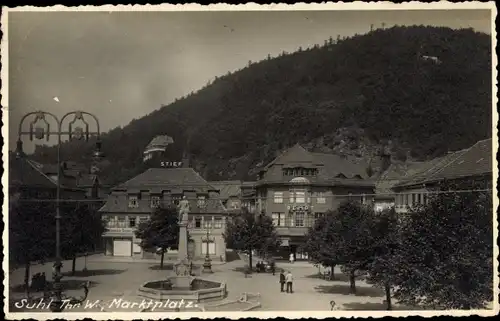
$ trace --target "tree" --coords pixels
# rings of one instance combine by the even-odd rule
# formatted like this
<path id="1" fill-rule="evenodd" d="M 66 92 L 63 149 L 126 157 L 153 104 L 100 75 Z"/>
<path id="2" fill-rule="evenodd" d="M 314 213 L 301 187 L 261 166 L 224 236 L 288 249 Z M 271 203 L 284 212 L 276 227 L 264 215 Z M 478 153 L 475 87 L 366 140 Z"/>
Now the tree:
<path id="1" fill-rule="evenodd" d="M 340 237 L 339 233 L 340 229 L 339 223 L 336 219 L 334 212 L 329 211 L 317 219 L 312 227 L 310 227 L 305 237 L 304 251 L 308 253 L 310 260 L 316 264 L 320 264 L 326 267 L 331 267 L 331 273 L 330 278 L 335 279 L 334 269 L 340 260 L 338 250 L 337 252 L 337 247 L 340 241 L 339 237 Z"/>
<path id="2" fill-rule="evenodd" d="M 160 207 L 153 212 L 149 220 L 140 224 L 135 232 L 136 237 L 141 239 L 140 246 L 144 249 L 155 251 L 159 251 L 161 254 L 160 269 L 163 269 L 164 257 L 165 253 L 171 248 L 175 250 L 178 246 L 179 231 L 178 212 L 176 208 L 172 207 Z"/>
<path id="3" fill-rule="evenodd" d="M 225 231 L 223 235 L 228 248 L 242 251 L 249 256 L 249 268 L 252 269 L 252 251 L 255 250 L 261 252 L 274 248 L 279 245 L 279 239 L 271 218 L 263 214 L 256 215 L 244 209 L 244 210 L 227 222 Z"/>
<path id="4" fill-rule="evenodd" d="M 344 272 L 349 274 L 350 286 L 351 293 L 356 293 L 355 280 L 357 270 L 366 270 L 373 257 L 373 247 L 374 235 L 372 234 L 373 228 L 374 212 L 371 207 L 365 206 L 353 201 L 348 201 L 338 206 L 336 218 L 339 222 L 338 225 L 339 242 L 335 250 L 341 264 Z"/>
<path id="5" fill-rule="evenodd" d="M 72 273 L 75 274 L 76 258 L 83 253 L 93 251 L 100 239 L 100 237 L 105 231 L 105 224 L 98 213 L 96 212 L 94 207 L 90 204 L 79 202 L 61 204 L 62 220 L 62 245 L 61 252 L 63 257 L 72 259 Z"/>
<path id="6" fill-rule="evenodd" d="M 402 226 L 402 245 L 394 261 L 397 268 L 392 277 L 395 287 L 395 297 L 401 302 L 411 304 L 420 304 L 449 309 L 484 309 L 485 303 L 493 299 L 493 260 L 492 197 L 491 192 L 470 192 L 466 193 L 446 192 L 434 197 L 427 205 L 413 209 Z M 462 189 L 461 187 L 444 184 L 443 191 Z"/>
<path id="7" fill-rule="evenodd" d="M 9 259 L 16 263 L 25 265 L 25 272 L 24 283 L 26 294 L 29 297 L 29 279 L 31 262 L 36 261 L 43 261 L 55 254 L 55 207 L 53 202 L 43 202 L 39 201 L 33 202 L 29 202 L 25 199 L 21 199 L 12 206 L 9 211 Z"/>
<path id="8" fill-rule="evenodd" d="M 395 256 L 400 247 L 399 224 L 397 214 L 393 208 L 387 209 L 377 214 L 373 222 L 371 233 L 373 237 L 372 250 L 373 248 L 373 260 L 367 266 L 368 280 L 372 283 L 383 288 L 385 292 L 387 305 L 387 310 L 392 310 L 391 292 L 392 284 L 392 277 L 394 269 L 398 267 L 394 264 L 395 260 Z"/>

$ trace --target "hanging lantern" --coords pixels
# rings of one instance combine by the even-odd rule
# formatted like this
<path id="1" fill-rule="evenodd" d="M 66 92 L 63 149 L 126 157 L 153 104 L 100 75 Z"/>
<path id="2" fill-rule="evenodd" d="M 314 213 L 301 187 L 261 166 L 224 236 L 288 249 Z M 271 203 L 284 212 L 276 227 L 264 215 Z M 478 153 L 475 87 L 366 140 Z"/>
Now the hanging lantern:
<path id="1" fill-rule="evenodd" d="M 72 133 L 72 138 L 74 138 L 78 140 L 81 140 L 83 137 L 83 128 L 80 127 L 76 127 L 73 134 Z"/>
<path id="2" fill-rule="evenodd" d="M 35 137 L 35 138 L 40 140 L 44 138 L 45 136 L 45 132 L 43 128 L 41 127 L 36 127 L 34 131 Z"/>

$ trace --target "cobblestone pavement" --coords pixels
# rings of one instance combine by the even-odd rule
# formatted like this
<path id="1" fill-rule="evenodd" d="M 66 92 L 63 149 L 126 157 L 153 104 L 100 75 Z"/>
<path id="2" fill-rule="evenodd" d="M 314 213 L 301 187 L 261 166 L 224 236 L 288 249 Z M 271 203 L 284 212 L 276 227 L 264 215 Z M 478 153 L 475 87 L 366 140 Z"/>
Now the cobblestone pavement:
<path id="1" fill-rule="evenodd" d="M 348 294 L 349 286 L 348 279 L 337 270 L 338 281 L 323 280 L 318 278 L 318 268 L 306 263 L 297 264 L 283 263 L 278 263 L 278 267 L 291 271 L 294 276 L 294 294 L 280 293 L 279 276 L 278 272 L 275 276 L 269 273 L 255 273 L 246 279 L 243 273 L 244 261 L 238 260 L 226 264 L 213 266 L 214 274 L 206 274 L 201 277 L 210 280 L 225 282 L 228 290 L 228 299 L 238 299 L 243 292 L 260 293 L 261 311 L 312 311 L 316 310 L 329 311 L 331 299 L 335 301 L 338 309 L 357 310 L 383 310 L 384 293 L 361 280 L 357 281 L 358 296 Z M 87 260 L 88 273 L 82 273 L 83 259 L 78 259 L 77 264 L 77 271 L 75 276 L 66 275 L 63 279 L 67 295 L 81 296 L 83 291 L 76 287 L 86 281 L 91 281 L 91 286 L 87 302 L 99 302 L 108 312 L 117 311 L 139 312 L 141 306 L 129 307 L 118 307 L 117 300 L 139 302 L 143 299 L 136 297 L 137 289 L 146 281 L 159 280 L 174 273 L 172 271 L 155 269 L 156 263 L 99 262 Z M 21 300 L 24 296 L 21 289 L 16 287 L 23 283 L 24 273 L 22 268 L 9 273 L 10 303 Z M 50 279 L 51 271 L 51 264 L 32 266 L 32 273 L 45 272 Z M 66 273 L 71 269 L 71 261 L 66 261 L 62 271 Z M 66 310 L 76 312 L 83 311 L 81 307 Z M 100 307 L 94 306 L 89 312 L 98 311 Z M 110 306 L 114 299 L 115 305 Z"/>

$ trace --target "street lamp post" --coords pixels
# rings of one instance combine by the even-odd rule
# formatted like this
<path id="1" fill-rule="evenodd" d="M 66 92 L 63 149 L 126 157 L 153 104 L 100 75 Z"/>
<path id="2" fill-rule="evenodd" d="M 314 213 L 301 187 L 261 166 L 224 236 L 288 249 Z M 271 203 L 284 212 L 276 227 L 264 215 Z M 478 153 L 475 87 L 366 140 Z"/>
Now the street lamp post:
<path id="1" fill-rule="evenodd" d="M 61 190 L 61 144 L 63 135 L 68 135 L 69 139 L 80 139 L 84 138 L 87 142 L 91 135 L 97 135 L 96 148 L 93 154 L 94 159 L 102 158 L 100 135 L 100 127 L 99 122 L 96 116 L 90 113 L 82 111 L 74 111 L 66 113 L 60 120 L 52 113 L 43 111 L 29 112 L 23 116 L 19 124 L 18 133 L 18 138 L 16 152 L 16 157 L 24 157 L 23 147 L 23 143 L 21 139 L 22 135 L 29 135 L 30 141 L 33 141 L 33 136 L 37 139 L 43 139 L 46 135 L 46 140 L 49 141 L 51 135 L 57 135 L 57 160 L 58 164 L 57 168 L 56 211 L 56 261 L 53 267 L 54 299 L 50 308 L 54 312 L 60 312 L 64 309 L 62 295 L 62 287 L 61 283 L 62 275 L 61 271 L 62 263 L 61 257 L 60 224 L 61 216 L 60 212 Z M 84 120 L 84 115 L 92 117 L 96 124 L 98 131 L 94 132 L 89 131 L 89 124 Z M 45 118 L 50 115 L 56 122 L 57 126 L 56 131 L 50 131 L 50 125 Z M 65 119 L 73 114 L 74 118 L 69 124 L 68 131 L 63 131 L 62 126 Z M 22 130 L 22 126 L 25 120 L 31 116 L 35 116 L 33 121 L 31 121 L 27 132 Z M 73 125 L 78 119 L 85 125 L 85 129 L 78 127 L 73 129 Z M 88 292 L 88 283 L 85 286 L 85 296 L 81 299 L 71 299 L 70 301 L 81 301 L 85 300 Z M 39 121 L 44 123 L 45 127 L 33 127 Z"/>
<path id="2" fill-rule="evenodd" d="M 205 260 L 203 264 L 203 268 L 202 272 L 205 273 L 213 273 L 212 268 L 211 260 L 209 254 L 209 243 L 214 241 L 215 239 L 210 237 L 210 228 L 207 228 L 206 236 L 202 240 L 206 242 L 206 253 Z"/>

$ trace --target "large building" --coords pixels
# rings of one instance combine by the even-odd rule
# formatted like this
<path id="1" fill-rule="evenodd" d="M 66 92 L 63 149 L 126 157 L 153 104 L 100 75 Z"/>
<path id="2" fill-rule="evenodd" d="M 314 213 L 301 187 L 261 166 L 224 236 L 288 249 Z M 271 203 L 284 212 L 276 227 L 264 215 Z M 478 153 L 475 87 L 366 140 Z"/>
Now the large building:
<path id="1" fill-rule="evenodd" d="M 135 237 L 135 230 L 141 221 L 148 220 L 152 212 L 159 207 L 172 205 L 176 206 L 184 195 L 189 200 L 191 206 L 188 230 L 191 241 L 189 247 L 191 256 L 195 259 L 205 257 L 207 250 L 212 259 L 225 260 L 226 250 L 222 234 L 225 227 L 226 211 L 219 197 L 218 190 L 212 186 L 191 168 L 151 168 L 143 173 L 118 186 L 113 189 L 105 204 L 100 210 L 107 223 L 108 231 L 104 233 L 106 255 L 121 256 L 129 256 L 149 258 L 158 256 L 154 253 L 145 251 L 139 246 L 141 240 Z M 165 256 L 176 255 L 176 251 L 169 251 Z M 209 235 L 207 242 L 207 231 Z"/>
<path id="2" fill-rule="evenodd" d="M 493 164 L 492 139 L 487 139 L 478 142 L 469 148 L 455 152 L 449 153 L 443 157 L 435 159 L 426 163 L 424 168 L 404 181 L 400 182 L 392 188 L 395 193 L 395 210 L 400 213 L 405 213 L 414 205 L 427 203 L 429 198 L 429 194 L 437 190 L 443 181 L 454 182 L 474 182 L 484 184 L 485 187 L 491 188 L 492 182 Z"/>
<path id="3" fill-rule="evenodd" d="M 256 211 L 271 216 L 282 242 L 282 249 L 279 256 L 288 257 L 289 253 L 294 253 L 297 259 L 307 259 L 307 253 L 303 253 L 301 249 L 308 227 L 312 226 L 317 218 L 326 212 L 336 208 L 342 202 L 348 199 L 354 199 L 366 204 L 371 203 L 374 191 L 374 185 L 367 175 L 368 164 L 353 157 L 310 152 L 297 144 L 284 152 L 260 171 L 258 180 L 255 184 L 256 198 Z"/>

